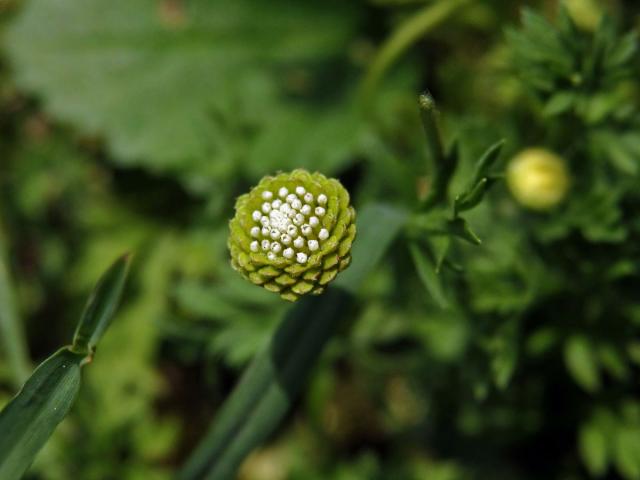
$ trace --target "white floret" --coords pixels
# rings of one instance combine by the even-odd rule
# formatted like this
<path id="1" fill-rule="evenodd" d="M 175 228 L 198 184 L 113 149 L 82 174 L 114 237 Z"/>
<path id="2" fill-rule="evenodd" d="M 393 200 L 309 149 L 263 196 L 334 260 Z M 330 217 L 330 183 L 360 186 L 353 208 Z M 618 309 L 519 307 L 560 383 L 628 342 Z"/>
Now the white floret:
<path id="1" fill-rule="evenodd" d="M 293 194 L 288 194 L 286 197 L 286 202 L 290 204 L 295 200 L 299 199 L 298 198 L 296 195 L 292 193 Z"/>
<path id="2" fill-rule="evenodd" d="M 303 248 L 305 243 L 305 241 L 302 237 L 298 236 L 293 242 L 294 246 L 297 248 Z"/>
<path id="3" fill-rule="evenodd" d="M 310 225 L 306 224 L 303 224 L 301 227 L 301 231 L 304 236 L 308 236 L 312 233 L 312 229 Z"/>
<path id="4" fill-rule="evenodd" d="M 298 231 L 297 227 L 295 225 L 291 225 L 291 224 L 287 226 L 287 234 L 293 237 L 297 235 Z"/>
<path id="5" fill-rule="evenodd" d="M 285 245 L 289 245 L 291 243 L 292 239 L 290 235 L 286 234 L 282 234 L 280 237 L 280 241 Z"/>
<path id="6" fill-rule="evenodd" d="M 287 214 L 291 213 L 293 211 L 291 207 L 288 203 L 284 203 L 279 207 L 279 211 L 286 215 Z"/>

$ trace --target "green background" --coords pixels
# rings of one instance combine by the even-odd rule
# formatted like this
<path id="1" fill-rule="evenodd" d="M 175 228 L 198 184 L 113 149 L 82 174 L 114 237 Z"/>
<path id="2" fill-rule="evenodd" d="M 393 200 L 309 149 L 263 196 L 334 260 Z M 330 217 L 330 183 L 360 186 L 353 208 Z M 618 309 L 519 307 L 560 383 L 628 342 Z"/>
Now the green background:
<path id="1" fill-rule="evenodd" d="M 170 479 L 192 451 L 250 359 L 266 341 L 289 305 L 274 295 L 246 282 L 230 268 L 225 238 L 235 199 L 267 174 L 302 167 L 339 178 L 350 191 L 356 208 L 373 201 L 414 209 L 431 173 L 418 111 L 417 94 L 428 88 L 437 103 L 447 144 L 457 138 L 461 162 L 450 188 L 463 189 L 478 157 L 495 141 L 506 138 L 501 167 L 521 149 L 540 145 L 564 157 L 572 180 L 565 202 L 548 212 L 531 212 L 516 203 L 503 182 L 497 182 L 485 200 L 465 217 L 483 243 L 479 246 L 440 236 L 418 238 L 441 273 L 419 276 L 408 244 L 412 231 L 398 239 L 359 294 L 357 304 L 330 343 L 294 409 L 271 439 L 244 463 L 239 477 L 246 480 L 369 479 L 640 479 L 640 90 L 640 62 L 634 33 L 640 28 L 640 7 L 636 1 L 569 0 L 570 23 L 555 1 L 524 2 L 501 0 L 372 0 L 368 1 L 223 0 L 0 0 L 0 296 L 0 405 L 15 394 L 32 367 L 68 341 L 93 283 L 119 254 L 132 250 L 136 257 L 122 307 L 84 375 L 79 399 L 26 476 L 33 479 Z M 7 318 L 17 319 L 18 329 L 7 328 Z"/>

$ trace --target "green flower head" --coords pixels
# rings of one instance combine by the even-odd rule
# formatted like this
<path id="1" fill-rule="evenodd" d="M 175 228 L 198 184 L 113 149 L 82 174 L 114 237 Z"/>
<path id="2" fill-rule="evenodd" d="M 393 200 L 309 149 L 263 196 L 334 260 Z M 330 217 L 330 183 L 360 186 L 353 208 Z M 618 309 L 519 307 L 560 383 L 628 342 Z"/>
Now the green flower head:
<path id="1" fill-rule="evenodd" d="M 237 199 L 234 218 L 230 222 L 230 234 L 228 242 L 232 267 L 253 283 L 280 294 L 283 299 L 293 302 L 306 293 L 320 294 L 339 272 L 345 269 L 351 262 L 350 250 L 356 234 L 355 211 L 350 204 L 350 196 L 344 187 L 336 179 L 330 179 L 319 173 L 312 173 L 299 169 L 291 172 L 263 178 L 257 186 Z"/>

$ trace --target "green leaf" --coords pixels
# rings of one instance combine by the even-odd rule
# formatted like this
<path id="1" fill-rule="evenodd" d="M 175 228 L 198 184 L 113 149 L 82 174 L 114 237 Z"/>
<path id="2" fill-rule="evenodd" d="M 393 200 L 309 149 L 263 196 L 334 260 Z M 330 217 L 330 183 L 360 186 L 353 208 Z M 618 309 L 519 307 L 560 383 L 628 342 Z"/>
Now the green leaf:
<path id="1" fill-rule="evenodd" d="M 128 253 L 116 261 L 100 279 L 90 297 L 77 327 L 73 340 L 72 351 L 92 355 L 98 342 L 111 322 L 114 313 L 120 301 L 130 266 L 130 256 Z"/>
<path id="2" fill-rule="evenodd" d="M 180 474 L 181 480 L 225 480 L 233 477 L 238 466 L 250 451 L 263 442 L 279 424 L 295 400 L 318 356 L 334 331 L 337 324 L 348 311 L 353 299 L 353 294 L 370 273 L 403 226 L 407 215 L 403 212 L 381 204 L 363 208 L 358 217 L 358 236 L 352 251 L 353 263 L 325 293 L 317 297 L 305 297 L 298 301 L 287 314 L 268 344 L 255 358 L 222 408 L 209 431 Z"/>
<path id="3" fill-rule="evenodd" d="M 598 477 L 603 475 L 607 469 L 609 461 L 607 435 L 601 429 L 599 424 L 595 422 L 589 422 L 580 429 L 578 441 L 579 451 L 583 461 L 592 477 Z"/>
<path id="4" fill-rule="evenodd" d="M 336 278 L 334 284 L 352 293 L 356 293 L 362 284 L 370 274 L 373 266 L 383 255 L 405 225 L 409 217 L 406 211 L 400 208 L 384 204 L 370 204 L 358 211 L 357 224 L 358 233 L 351 252 L 352 258 L 352 264 Z"/>
<path id="5" fill-rule="evenodd" d="M 467 221 L 461 218 L 457 218 L 452 220 L 447 223 L 447 231 L 452 234 L 461 238 L 474 245 L 480 245 L 482 242 L 478 236 L 472 231 Z"/>
<path id="6" fill-rule="evenodd" d="M 543 110 L 544 115 L 549 116 L 555 116 L 566 112 L 574 106 L 576 99 L 576 93 L 569 91 L 559 91 L 551 96 L 550 98 L 546 103 Z"/>
<path id="7" fill-rule="evenodd" d="M 434 237 L 429 239 L 429 243 L 434 256 L 435 264 L 435 269 L 436 273 L 440 273 L 444 264 L 445 264 L 446 258 L 451 246 L 451 237 L 445 236 L 447 237 Z"/>
<path id="8" fill-rule="evenodd" d="M 614 459 L 616 467 L 622 476 L 628 480 L 635 480 L 640 479 L 640 428 L 627 425 L 623 425 L 618 429 L 614 446 L 615 452 Z"/>
<path id="9" fill-rule="evenodd" d="M 454 205 L 454 218 L 461 212 L 472 209 L 479 204 L 490 187 L 498 177 L 490 176 L 490 171 L 497 159 L 504 145 L 504 139 L 488 148 L 478 161 L 476 167 L 474 174 L 466 190 L 455 198 Z"/>
<path id="10" fill-rule="evenodd" d="M 31 464 L 39 451 L 44 445 L 57 426 L 67 414 L 74 402 L 80 385 L 80 367 L 85 358 L 82 354 L 75 353 L 66 348 L 59 351 L 38 367 L 20 392 L 0 413 L 0 480 L 19 479 Z"/>
<path id="11" fill-rule="evenodd" d="M 322 80 L 313 75 L 313 65 L 342 55 L 356 19 L 355 8 L 342 2 L 254 2 L 249 0 L 221 1 L 164 2 L 153 0 L 90 0 L 79 3 L 72 0 L 34 0 L 26 3 L 7 34 L 7 44 L 20 86 L 40 94 L 49 113 L 105 137 L 116 160 L 128 165 L 141 165 L 154 170 L 171 170 L 195 178 L 199 173 L 214 177 L 228 171 L 236 156 L 245 153 L 235 146 L 246 145 L 246 131 L 256 132 L 259 140 L 264 126 L 288 120 L 279 114 L 287 96 L 293 105 L 303 104 L 291 98 L 322 94 Z M 325 148 L 333 148 L 330 142 L 324 141 Z"/>
<path id="12" fill-rule="evenodd" d="M 565 345 L 564 353 L 566 366 L 576 382 L 586 390 L 590 392 L 594 392 L 600 388 L 600 374 L 599 374 L 596 354 L 589 340 L 583 336 L 575 335 L 568 339 Z"/>
<path id="13" fill-rule="evenodd" d="M 114 264 L 100 279 L 89 300 L 77 328 L 73 346 L 61 349 L 38 367 L 15 398 L 0 413 L 0 480 L 11 480 L 20 478 L 33 461 L 37 454 L 73 405 L 80 385 L 80 368 L 91 361 L 95 346 L 109 324 L 121 295 L 129 264 L 129 256 L 125 255 L 118 260 Z"/>
<path id="14" fill-rule="evenodd" d="M 515 371 L 518 358 L 518 352 L 517 348 L 518 342 L 518 323 L 516 318 L 506 322 L 494 338 L 492 338 L 489 345 L 491 356 L 491 368 L 495 385 L 499 388 L 504 390 L 508 385 Z"/>
<path id="15" fill-rule="evenodd" d="M 483 154 L 477 162 L 473 178 L 471 183 L 474 184 L 489 176 L 491 168 L 494 166 L 505 144 L 505 140 L 499 140 L 499 141 L 490 146 Z"/>
<path id="16" fill-rule="evenodd" d="M 628 379 L 630 375 L 629 367 L 627 364 L 623 354 L 614 347 L 616 346 L 609 344 L 603 344 L 598 347 L 597 351 L 598 359 L 604 370 L 617 380 L 624 381 Z"/>
<path id="17" fill-rule="evenodd" d="M 469 210 L 478 205 L 483 199 L 485 194 L 493 183 L 495 179 L 483 178 L 470 190 L 456 197 L 454 204 L 454 216 L 457 216 L 461 212 Z"/>
<path id="18" fill-rule="evenodd" d="M 433 299 L 440 308 L 447 308 L 449 304 L 448 300 L 443 288 L 441 278 L 436 271 L 436 266 L 429 256 L 422 251 L 419 245 L 415 243 L 410 243 L 409 248 L 415 266 L 422 282 Z"/>
<path id="19" fill-rule="evenodd" d="M 190 459 L 180 477 L 184 480 L 205 478 L 211 480 L 233 478 L 235 470 L 248 453 L 262 442 L 275 429 L 291 406 L 317 358 L 349 303 L 349 295 L 341 289 L 330 288 L 320 297 L 305 297 L 297 302 L 287 315 L 265 349 L 257 355 L 220 411 L 212 427 Z"/>

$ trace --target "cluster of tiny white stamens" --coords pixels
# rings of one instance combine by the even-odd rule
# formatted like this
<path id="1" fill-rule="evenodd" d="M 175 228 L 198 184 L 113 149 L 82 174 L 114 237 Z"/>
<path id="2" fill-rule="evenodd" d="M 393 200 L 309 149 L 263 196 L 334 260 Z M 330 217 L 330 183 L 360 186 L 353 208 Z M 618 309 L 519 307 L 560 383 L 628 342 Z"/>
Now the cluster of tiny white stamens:
<path id="1" fill-rule="evenodd" d="M 326 213 L 327 195 L 321 194 L 316 197 L 300 185 L 295 188 L 295 193 L 289 191 L 286 187 L 282 187 L 275 193 L 268 190 L 262 192 L 261 196 L 264 201 L 260 210 L 255 210 L 252 214 L 252 218 L 256 224 L 250 229 L 250 235 L 254 239 L 249 246 L 252 252 L 266 251 L 269 260 L 274 260 L 280 256 L 289 259 L 294 259 L 301 264 L 307 263 L 308 257 L 308 252 L 314 252 L 320 249 L 322 242 L 329 238 L 329 231 L 321 226 L 321 219 Z"/>

